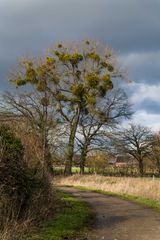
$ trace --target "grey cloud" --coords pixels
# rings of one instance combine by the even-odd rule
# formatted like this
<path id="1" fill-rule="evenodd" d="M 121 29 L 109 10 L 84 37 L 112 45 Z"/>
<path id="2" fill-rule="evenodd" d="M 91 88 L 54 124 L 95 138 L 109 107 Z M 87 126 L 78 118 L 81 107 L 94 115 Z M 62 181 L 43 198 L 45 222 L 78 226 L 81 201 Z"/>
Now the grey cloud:
<path id="1" fill-rule="evenodd" d="M 81 0 L 48 0 L 44 1 L 40 0 L 27 1 L 9 0 L 6 1 L 1 8 L 0 13 L 2 20 L 0 24 L 0 32 L 2 37 L 0 43 L 5 46 L 7 38 L 18 47 L 23 41 L 24 49 L 28 49 L 26 45 L 30 46 L 31 50 L 33 49 L 36 43 L 40 47 L 48 42 L 55 41 L 58 39 L 66 40 L 67 39 L 77 39 L 86 37 L 90 37 L 101 40 L 108 43 L 121 52 L 128 51 L 149 49 L 151 50 L 159 48 L 160 33 L 159 28 L 159 18 L 160 2 L 156 0 L 151 1 L 149 0 L 134 1 L 120 0 L 119 1 L 115 0 L 86 0 L 88 1 Z"/>
<path id="2" fill-rule="evenodd" d="M 135 113 L 138 111 L 142 111 L 147 113 L 145 114 L 149 114 L 160 115 L 160 84 L 158 85 L 152 85 L 140 83 L 132 83 L 134 84 L 123 85 L 122 84 L 123 88 L 127 94 L 128 97 L 131 104 L 132 104 L 132 108 Z"/>
<path id="3" fill-rule="evenodd" d="M 0 93 L 2 89 L 10 89 L 10 85 L 11 86 L 7 78 L 8 78 L 8 72 L 12 65 L 12 62 L 10 61 L 4 61 L 0 60 Z"/>
<path id="4" fill-rule="evenodd" d="M 142 109 L 140 110 L 144 110 L 147 112 L 145 113 L 152 114 L 160 114 L 160 103 L 152 100 L 150 99 L 145 99 L 145 101 L 144 101 L 140 104 L 138 108 Z"/>
<path id="5" fill-rule="evenodd" d="M 124 65 L 130 74 L 130 76 L 132 79 L 134 81 L 138 83 L 145 83 L 153 85 L 154 84 L 160 84 L 160 50 L 156 51 L 138 52 L 132 52 L 125 55 L 120 58 L 120 60 Z"/>

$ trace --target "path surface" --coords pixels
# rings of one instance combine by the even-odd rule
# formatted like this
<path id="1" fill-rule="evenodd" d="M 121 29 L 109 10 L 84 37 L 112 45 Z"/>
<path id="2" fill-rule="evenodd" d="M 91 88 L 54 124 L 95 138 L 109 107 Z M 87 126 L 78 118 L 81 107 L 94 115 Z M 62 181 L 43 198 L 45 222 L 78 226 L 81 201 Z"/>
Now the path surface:
<path id="1" fill-rule="evenodd" d="M 73 195 L 88 203 L 92 206 L 95 211 L 97 215 L 97 219 L 92 231 L 88 235 L 85 239 L 92 240 L 100 240 L 104 239 L 105 240 L 160 240 L 160 212 L 157 211 L 148 207 L 144 206 L 124 200 L 114 197 L 108 196 L 101 194 L 83 190 L 81 190 L 69 187 L 60 187 L 59 189 L 65 192 Z"/>

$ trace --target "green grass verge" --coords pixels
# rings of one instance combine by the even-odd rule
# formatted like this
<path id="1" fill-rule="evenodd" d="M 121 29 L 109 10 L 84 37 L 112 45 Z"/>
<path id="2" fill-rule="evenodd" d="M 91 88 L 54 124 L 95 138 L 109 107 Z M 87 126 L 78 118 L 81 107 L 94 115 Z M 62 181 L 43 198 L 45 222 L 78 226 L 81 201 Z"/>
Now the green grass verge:
<path id="1" fill-rule="evenodd" d="M 67 194 L 62 193 L 58 193 L 60 199 L 62 204 L 63 205 L 59 207 L 59 212 L 57 213 L 55 218 L 51 221 L 49 221 L 45 224 L 42 227 L 38 232 L 27 238 L 27 240 L 61 240 L 65 238 L 67 239 L 71 239 L 75 237 L 83 236 L 88 230 L 91 225 L 94 218 L 94 213 L 93 211 L 86 203 L 82 202 L 78 199 Z"/>
<path id="2" fill-rule="evenodd" d="M 81 186 L 71 186 L 69 187 L 73 187 L 83 190 L 87 190 L 99 193 L 110 196 L 122 198 L 121 199 L 127 200 L 138 203 L 139 204 L 145 205 L 151 207 L 151 208 L 155 208 L 159 210 L 160 210 L 160 201 L 147 198 L 139 196 L 135 196 L 126 194 L 115 193 L 107 191 L 98 190 L 94 188 L 89 188 Z"/>

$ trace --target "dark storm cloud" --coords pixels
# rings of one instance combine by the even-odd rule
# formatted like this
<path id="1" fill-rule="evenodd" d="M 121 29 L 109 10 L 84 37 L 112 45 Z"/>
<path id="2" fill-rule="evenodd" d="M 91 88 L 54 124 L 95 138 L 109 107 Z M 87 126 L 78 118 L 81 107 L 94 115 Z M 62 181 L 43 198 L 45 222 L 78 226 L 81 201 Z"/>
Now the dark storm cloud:
<path id="1" fill-rule="evenodd" d="M 19 0 L 0 0 L 0 13 L 1 17 L 0 28 L 0 33 L 1 37 L 0 44 L 0 49 L 5 52 L 6 49 L 13 51 L 13 55 L 16 55 L 13 46 L 17 48 L 17 52 L 19 53 L 27 51 L 40 50 L 40 48 L 47 45 L 55 40 L 76 39 L 87 37 L 91 37 L 108 43 L 121 52 L 125 51 L 150 50 L 155 50 L 159 48 L 160 37 L 159 24 L 160 0 L 142 0 L 140 1 L 136 0 L 132 1 L 124 0 L 56 0 L 28 0 L 21 1 Z"/>

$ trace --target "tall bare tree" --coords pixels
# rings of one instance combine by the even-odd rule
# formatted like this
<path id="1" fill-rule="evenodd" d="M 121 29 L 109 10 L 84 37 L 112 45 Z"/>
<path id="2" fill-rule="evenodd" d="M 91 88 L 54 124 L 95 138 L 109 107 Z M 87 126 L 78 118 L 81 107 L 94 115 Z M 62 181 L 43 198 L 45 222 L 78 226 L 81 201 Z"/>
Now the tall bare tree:
<path id="1" fill-rule="evenodd" d="M 21 123 L 21 130 L 23 129 L 22 127 L 23 123 L 21 122 L 24 122 L 24 128 L 28 128 L 28 130 L 32 131 L 34 135 L 38 138 L 40 143 L 40 147 L 42 150 L 41 164 L 42 174 L 44 176 L 46 175 L 48 171 L 51 166 L 50 158 L 49 139 L 50 131 L 54 128 L 56 128 L 55 114 L 54 105 L 51 98 L 50 97 L 47 93 L 37 91 L 37 89 L 33 88 L 32 89 L 28 89 L 24 91 L 19 93 L 17 92 L 15 95 L 10 93 L 5 93 L 4 95 L 5 109 L 20 117 Z M 16 128 L 19 126 L 15 126 Z"/>
<path id="2" fill-rule="evenodd" d="M 110 134 L 111 129 L 115 128 L 118 123 L 123 119 L 128 118 L 132 115 L 131 108 L 130 109 L 131 105 L 129 103 L 126 95 L 121 89 L 117 88 L 112 90 L 107 93 L 103 100 L 99 102 L 98 107 L 96 112 L 85 114 L 82 113 L 80 117 L 79 125 L 78 130 L 78 135 L 76 135 L 76 139 L 77 139 L 81 154 L 80 159 L 80 171 L 82 175 L 84 172 L 84 168 L 86 160 L 87 153 L 94 148 L 98 149 L 102 149 L 107 148 L 107 144 Z"/>
<path id="3" fill-rule="evenodd" d="M 118 133 L 114 133 L 116 134 L 115 138 L 113 138 L 113 143 L 116 147 L 118 152 L 127 153 L 134 157 L 137 160 L 139 168 L 139 172 L 142 177 L 144 174 L 144 162 L 145 158 L 149 156 L 151 154 L 152 150 L 152 146 L 153 136 L 152 132 L 149 128 L 139 125 L 134 124 L 130 124 L 130 126 L 128 128 L 120 130 Z"/>

